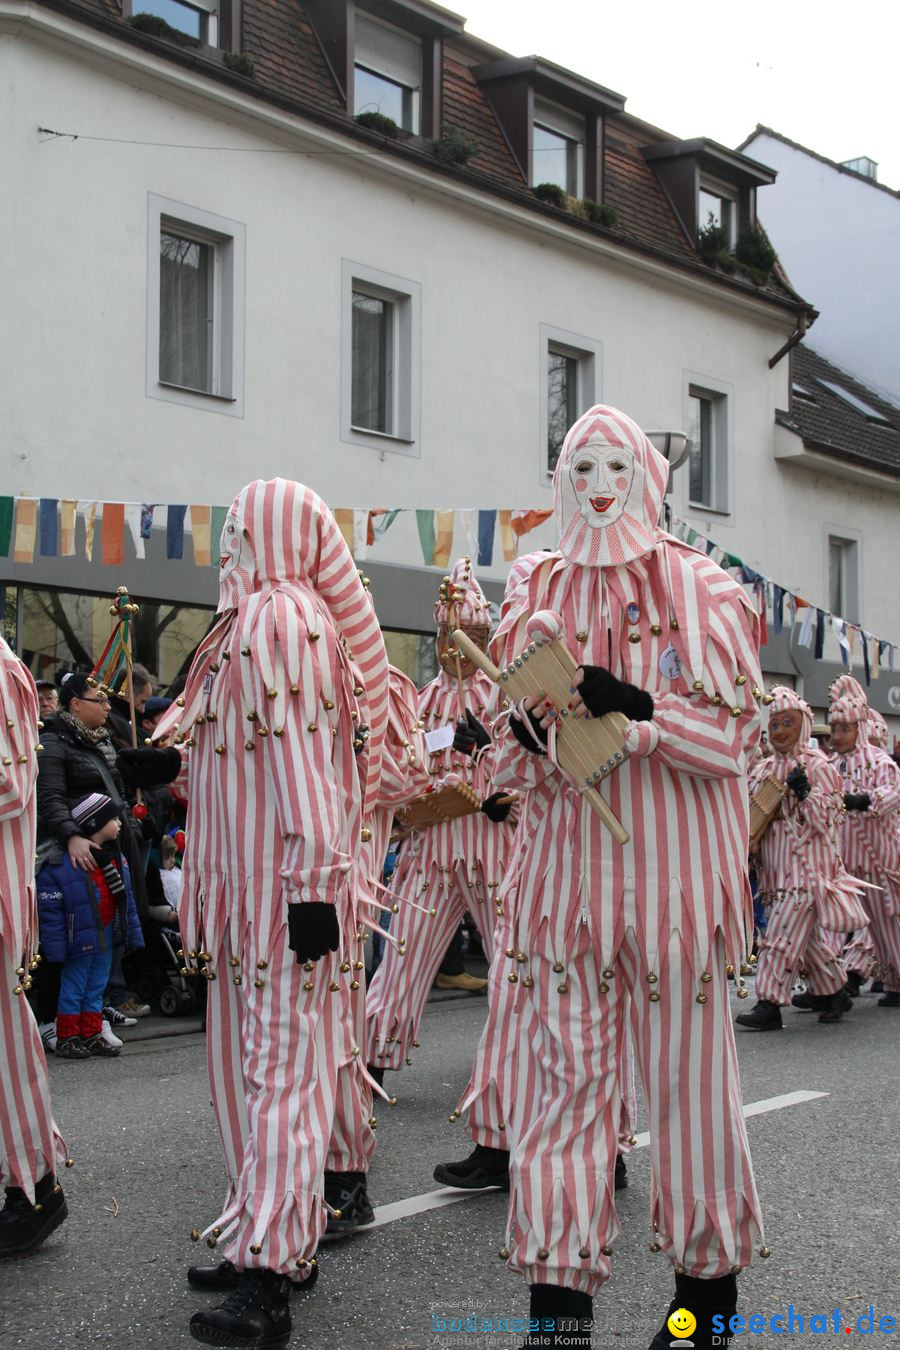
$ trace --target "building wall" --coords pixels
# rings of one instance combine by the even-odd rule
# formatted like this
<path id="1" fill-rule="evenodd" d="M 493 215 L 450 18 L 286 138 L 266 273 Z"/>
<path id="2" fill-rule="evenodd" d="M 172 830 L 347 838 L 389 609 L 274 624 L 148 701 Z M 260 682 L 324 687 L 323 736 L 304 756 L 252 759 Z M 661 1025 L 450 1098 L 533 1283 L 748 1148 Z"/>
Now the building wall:
<path id="1" fill-rule="evenodd" d="M 759 213 L 795 287 L 821 311 L 809 338 L 815 349 L 900 405 L 900 276 L 896 264 L 898 232 L 900 228 L 900 199 L 849 173 L 842 173 L 811 155 L 762 132 L 746 145 L 745 152 L 779 171 L 776 183 L 760 194 Z"/>

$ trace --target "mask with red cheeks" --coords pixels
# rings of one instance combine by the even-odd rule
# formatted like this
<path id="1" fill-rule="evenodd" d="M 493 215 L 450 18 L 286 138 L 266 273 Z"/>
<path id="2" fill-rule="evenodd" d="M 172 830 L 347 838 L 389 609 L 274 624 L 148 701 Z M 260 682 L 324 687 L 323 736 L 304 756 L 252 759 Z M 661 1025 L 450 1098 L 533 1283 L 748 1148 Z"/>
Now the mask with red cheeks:
<path id="1" fill-rule="evenodd" d="M 768 740 L 776 752 L 783 755 L 788 755 L 796 747 L 799 740 L 802 728 L 802 718 L 799 712 L 790 710 L 770 715 L 768 730 Z"/>
<path id="2" fill-rule="evenodd" d="M 836 754 L 847 754 L 856 748 L 858 737 L 858 724 L 841 721 L 835 721 L 830 724 L 831 733 L 830 737 L 831 747 Z"/>

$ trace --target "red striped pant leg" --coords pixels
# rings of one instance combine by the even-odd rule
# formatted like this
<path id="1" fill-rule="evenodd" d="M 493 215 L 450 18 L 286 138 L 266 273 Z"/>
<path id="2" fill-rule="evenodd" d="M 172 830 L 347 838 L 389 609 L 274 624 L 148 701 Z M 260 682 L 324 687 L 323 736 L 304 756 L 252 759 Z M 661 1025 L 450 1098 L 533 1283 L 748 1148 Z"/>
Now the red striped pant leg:
<path id="1" fill-rule="evenodd" d="M 806 974 L 809 991 L 815 995 L 831 995 L 843 989 L 846 982 L 846 977 L 838 961 L 830 949 L 822 940 L 821 930 L 815 927 L 808 942 L 803 961 L 803 968 Z"/>
<path id="2" fill-rule="evenodd" d="M 871 918 L 869 929 L 874 950 L 874 969 L 882 981 L 886 992 L 900 992 L 900 915 L 887 913 L 877 897 L 869 901 L 869 910 Z"/>
<path id="3" fill-rule="evenodd" d="M 207 984 L 207 1018 L 206 1049 L 212 1101 L 224 1154 L 229 1184 L 226 1206 L 231 1203 L 242 1164 L 249 1128 L 242 1067 L 242 1023 L 241 1012 L 245 997 L 245 983 L 252 978 L 245 966 L 232 966 L 229 961 L 236 959 L 230 934 L 227 927 L 214 962 L 218 978 Z"/>
<path id="4" fill-rule="evenodd" d="M 720 933 L 713 938 L 706 970 L 696 969 L 693 951 L 684 949 L 679 933 L 673 933 L 668 952 L 662 952 L 656 982 L 649 982 L 646 961 L 630 929 L 618 956 L 632 993 L 631 1016 L 635 1052 L 648 1112 L 653 1179 L 652 1210 L 656 1242 L 676 1266 L 695 1278 L 713 1278 L 749 1264 L 754 1244 L 761 1236 L 761 1217 L 742 1108 L 740 1080 L 729 1002 L 725 945 Z M 659 993 L 659 1001 L 650 1001 L 651 992 Z"/>
<path id="5" fill-rule="evenodd" d="M 15 972 L 20 960 L 0 938 L 0 1051 L 3 1067 L 0 1077 L 0 1183 L 21 1188 L 33 1203 L 35 1183 L 48 1173 L 55 1173 L 58 1162 L 66 1158 L 66 1148 L 53 1119 L 46 1062 L 38 1028 L 24 992 L 17 995 L 12 990 L 21 983 Z"/>
<path id="6" fill-rule="evenodd" d="M 512 941 L 513 926 L 511 920 L 503 918 L 495 931 L 495 948 L 489 972 L 487 1017 L 477 1048 L 469 1083 L 457 1107 L 457 1112 L 467 1111 L 466 1130 L 474 1143 L 504 1149 L 509 1147 L 509 1131 L 517 1070 L 514 1028 L 515 1003 L 508 982 L 508 974 L 515 971 L 516 963 L 506 955 Z M 528 1071 L 530 1061 L 526 1061 L 522 1071 Z"/>
<path id="7" fill-rule="evenodd" d="M 441 962 L 465 910 L 464 902 L 458 887 L 452 885 L 448 871 L 433 869 L 427 880 L 427 888 L 414 890 L 410 897 L 425 910 L 435 909 L 435 916 L 402 904 L 391 926 L 391 932 L 406 939 L 406 955 L 401 955 L 390 942 L 386 945 L 384 958 L 373 978 L 367 1001 L 367 1019 L 368 1063 L 399 1071 L 417 1039 L 423 1010 Z"/>
<path id="8" fill-rule="evenodd" d="M 623 1032 L 621 1039 L 618 1073 L 619 1088 L 621 1097 L 618 1129 L 617 1152 L 624 1157 L 632 1151 L 637 1124 L 637 1100 L 634 1056 L 631 1033 L 626 1010 L 623 1014 Z"/>
<path id="9" fill-rule="evenodd" d="M 876 963 L 875 949 L 869 924 L 853 933 L 841 956 L 842 967 L 847 972 L 853 971 L 865 980 L 873 977 Z M 871 901 L 866 901 L 867 912 L 871 912 Z"/>
<path id="10" fill-rule="evenodd" d="M 352 970 L 352 981 L 360 985 L 356 991 L 342 983 L 343 1014 L 346 1020 L 348 1035 L 338 1072 L 333 1127 L 326 1160 L 326 1170 L 337 1172 L 359 1171 L 367 1172 L 376 1143 L 375 1132 L 371 1124 L 373 1104 L 372 1088 L 366 1076 L 363 1051 L 365 1024 L 365 969 Z"/>
<path id="11" fill-rule="evenodd" d="M 520 993 L 529 1043 L 520 1047 L 519 1054 L 531 1054 L 535 1068 L 528 1113 L 512 1131 L 509 1264 L 524 1275 L 526 1282 L 560 1285 L 592 1294 L 610 1275 L 610 1244 L 618 1229 L 613 1190 L 613 1173 L 620 1105 L 617 1079 L 622 1008 L 617 980 L 602 994 L 589 925 L 578 925 L 564 975 L 554 971 L 545 927 L 526 954 L 533 986 Z"/>
<path id="12" fill-rule="evenodd" d="M 755 987 L 758 998 L 783 1006 L 789 1005 L 795 973 L 801 967 L 804 954 L 815 927 L 815 903 L 804 896 L 785 895 L 772 906 L 764 935 L 760 935 Z"/>
<path id="13" fill-rule="evenodd" d="M 488 961 L 492 960 L 495 949 L 495 931 L 500 920 L 501 907 L 497 904 L 497 898 L 500 894 L 499 886 L 487 881 L 480 862 L 465 864 L 458 861 L 455 866 L 453 876 L 456 884 L 462 892 L 465 907 L 475 920 Z"/>
<path id="14" fill-rule="evenodd" d="M 248 1132 L 234 1199 L 214 1225 L 222 1230 L 222 1254 L 237 1266 L 270 1269 L 297 1277 L 296 1261 L 313 1256 L 326 1221 L 322 1196 L 325 1157 L 333 1126 L 336 1081 L 342 1041 L 339 954 L 330 954 L 316 962 L 308 973 L 288 946 L 286 926 L 275 934 L 263 969 L 255 969 L 253 979 L 244 979 L 240 1009 L 243 1090 L 246 1100 Z"/>

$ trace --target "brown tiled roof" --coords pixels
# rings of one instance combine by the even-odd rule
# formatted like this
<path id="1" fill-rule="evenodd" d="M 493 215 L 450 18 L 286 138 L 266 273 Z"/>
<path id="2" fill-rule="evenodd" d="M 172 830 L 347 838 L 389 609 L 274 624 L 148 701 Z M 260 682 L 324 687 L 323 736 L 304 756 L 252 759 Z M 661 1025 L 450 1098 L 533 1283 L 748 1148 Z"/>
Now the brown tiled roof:
<path id="1" fill-rule="evenodd" d="M 900 475 L 900 409 L 804 344 L 799 344 L 791 354 L 792 393 L 789 412 L 777 411 L 776 421 L 801 437 L 807 448 L 895 475 Z M 825 386 L 822 381 L 837 385 L 872 408 L 885 422 L 877 421 L 850 405 Z"/>
<path id="2" fill-rule="evenodd" d="M 717 282 L 729 289 L 742 289 L 796 309 L 809 308 L 791 288 L 780 268 L 763 286 L 754 286 L 739 273 L 730 276 L 707 267 L 686 235 L 655 172 L 640 153 L 641 146 L 667 139 L 666 134 L 623 113 L 608 116 L 604 168 L 604 199 L 619 215 L 611 229 L 583 221 L 538 200 L 524 179 L 491 104 L 471 72 L 490 55 L 503 55 L 467 34 L 446 34 L 443 44 L 442 126 L 456 126 L 476 140 L 479 150 L 466 167 L 440 165 L 427 141 L 407 137 L 392 142 L 358 127 L 347 111 L 301 0 L 243 0 L 243 50 L 255 63 L 254 79 L 244 79 L 224 68 L 220 52 L 185 46 L 134 31 L 122 17 L 117 0 L 39 0 L 43 5 L 79 18 L 210 77 L 231 83 L 260 99 L 272 101 L 301 117 L 314 118 L 364 143 L 369 153 L 403 156 L 438 174 L 447 174 L 488 192 L 497 192 L 540 214 L 567 222 L 573 230 L 602 234 L 628 250 L 648 253 Z M 140 11 L 140 0 L 133 0 L 134 11 Z"/>

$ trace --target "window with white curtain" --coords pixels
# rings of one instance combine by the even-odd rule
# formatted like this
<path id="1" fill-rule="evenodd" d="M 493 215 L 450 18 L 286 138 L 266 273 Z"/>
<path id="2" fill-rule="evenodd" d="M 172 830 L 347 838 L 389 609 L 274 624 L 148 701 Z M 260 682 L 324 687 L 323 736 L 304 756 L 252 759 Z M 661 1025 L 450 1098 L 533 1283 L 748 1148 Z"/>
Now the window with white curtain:
<path id="1" fill-rule="evenodd" d="M 148 268 L 147 395 L 168 401 L 200 405 L 233 415 L 243 414 L 243 370 L 245 233 L 244 225 L 149 193 Z"/>

